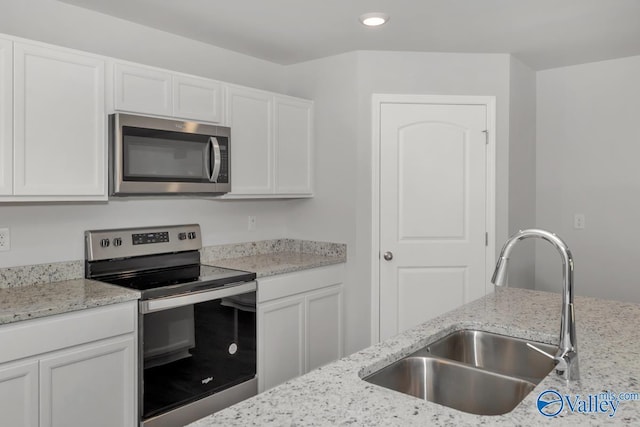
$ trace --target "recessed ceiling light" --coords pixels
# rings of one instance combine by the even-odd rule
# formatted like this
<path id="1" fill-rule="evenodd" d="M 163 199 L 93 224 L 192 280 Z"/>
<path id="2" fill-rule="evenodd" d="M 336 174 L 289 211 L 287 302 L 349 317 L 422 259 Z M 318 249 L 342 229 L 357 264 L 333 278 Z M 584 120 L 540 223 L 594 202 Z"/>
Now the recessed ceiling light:
<path id="1" fill-rule="evenodd" d="M 359 19 L 362 24 L 366 26 L 372 27 L 379 26 L 384 24 L 388 21 L 389 17 L 386 13 L 373 12 L 375 13 L 367 13 L 360 16 Z"/>

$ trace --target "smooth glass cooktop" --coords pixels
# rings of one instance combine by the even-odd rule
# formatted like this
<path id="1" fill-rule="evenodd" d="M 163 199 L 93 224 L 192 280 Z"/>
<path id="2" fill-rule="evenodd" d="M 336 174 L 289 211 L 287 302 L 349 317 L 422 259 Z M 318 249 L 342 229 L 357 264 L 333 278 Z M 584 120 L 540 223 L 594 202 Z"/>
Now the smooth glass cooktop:
<path id="1" fill-rule="evenodd" d="M 100 278 L 99 280 L 112 284 L 134 289 L 142 292 L 143 299 L 215 288 L 225 286 L 233 283 L 250 281 L 255 279 L 255 273 L 201 264 L 183 266 L 164 269 L 157 269 L 147 270 L 143 272 L 125 273 L 105 278 Z"/>

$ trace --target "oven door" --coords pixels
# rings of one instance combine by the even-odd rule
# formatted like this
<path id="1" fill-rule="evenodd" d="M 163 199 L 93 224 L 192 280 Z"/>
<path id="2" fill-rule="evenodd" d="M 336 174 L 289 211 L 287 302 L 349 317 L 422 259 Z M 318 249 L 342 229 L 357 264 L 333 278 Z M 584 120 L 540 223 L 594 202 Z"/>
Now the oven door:
<path id="1" fill-rule="evenodd" d="M 229 191 L 229 128 L 139 116 L 117 114 L 112 116 L 111 122 L 112 195 L 179 193 L 220 193 Z"/>
<path id="2" fill-rule="evenodd" d="M 144 301 L 140 301 L 140 325 L 141 333 L 139 357 L 142 371 L 140 388 L 141 422 L 146 426 L 183 425 L 251 396 L 257 394 L 256 365 L 256 282 L 246 282 L 212 290 Z"/>

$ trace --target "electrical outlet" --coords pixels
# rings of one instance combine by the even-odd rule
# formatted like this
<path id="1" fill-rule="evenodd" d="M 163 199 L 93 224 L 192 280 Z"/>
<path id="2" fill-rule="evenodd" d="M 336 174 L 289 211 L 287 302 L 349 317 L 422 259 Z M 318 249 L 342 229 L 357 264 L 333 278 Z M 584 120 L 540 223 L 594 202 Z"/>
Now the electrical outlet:
<path id="1" fill-rule="evenodd" d="M 250 215 L 249 217 L 248 215 L 248 230 L 251 231 L 255 231 L 256 227 L 256 216 L 254 216 Z"/>
<path id="2" fill-rule="evenodd" d="M 574 217 L 574 229 L 584 229 L 585 227 L 585 215 L 583 214 L 575 214 Z"/>
<path id="3" fill-rule="evenodd" d="M 10 232 L 9 228 L 4 227 L 6 228 L 0 228 L 0 251 L 9 251 L 10 249 Z"/>

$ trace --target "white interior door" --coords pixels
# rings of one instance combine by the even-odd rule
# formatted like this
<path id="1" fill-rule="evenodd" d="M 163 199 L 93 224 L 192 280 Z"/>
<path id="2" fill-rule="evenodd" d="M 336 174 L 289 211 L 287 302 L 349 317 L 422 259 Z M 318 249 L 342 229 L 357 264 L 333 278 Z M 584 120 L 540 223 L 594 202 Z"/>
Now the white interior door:
<path id="1" fill-rule="evenodd" d="M 485 294 L 486 273 L 487 141 L 487 105 L 413 103 L 382 103 L 380 113 L 380 268 L 379 275 L 380 321 L 380 339 L 387 338 Z"/>

